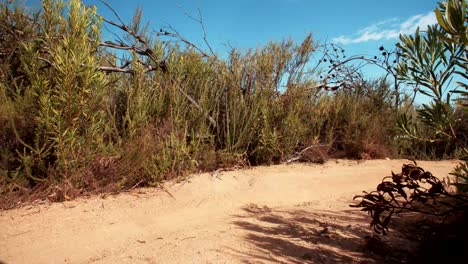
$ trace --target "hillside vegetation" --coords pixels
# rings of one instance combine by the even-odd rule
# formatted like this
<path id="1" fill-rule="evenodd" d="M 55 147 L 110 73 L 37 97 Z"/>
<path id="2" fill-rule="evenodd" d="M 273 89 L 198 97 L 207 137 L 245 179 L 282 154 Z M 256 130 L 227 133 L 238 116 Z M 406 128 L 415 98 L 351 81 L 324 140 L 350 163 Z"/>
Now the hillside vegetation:
<path id="1" fill-rule="evenodd" d="M 394 51 L 381 48 L 379 57 L 372 59 L 353 57 L 382 67 L 388 74 L 377 80 L 368 79 L 362 72 L 353 70 L 353 60 L 344 58 L 341 47 L 331 44 L 319 44 L 309 35 L 300 44 L 290 40 L 272 42 L 263 47 L 245 51 L 232 48 L 224 60 L 208 45 L 204 48 L 196 46 L 172 29 L 160 29 L 156 35 L 141 23 L 142 11 L 136 10 L 133 21 L 125 22 L 115 12 L 115 18 L 103 18 L 95 8 L 87 7 L 79 0 L 61 1 L 43 0 L 40 9 L 34 10 L 11 1 L 1 1 L 0 9 L 0 207 L 7 208 L 20 199 L 48 198 L 57 201 L 69 199 L 81 194 L 115 191 L 142 186 L 155 186 L 165 180 L 195 172 L 254 165 L 275 164 L 292 160 L 322 162 L 328 157 L 359 159 L 394 157 L 427 159 L 464 158 L 468 128 L 465 94 L 451 91 L 450 78 L 454 76 L 466 84 L 466 42 L 442 43 L 437 36 L 448 33 L 438 25 L 425 32 L 418 32 L 413 36 L 403 36 Z M 412 95 L 405 93 L 404 86 L 429 96 L 429 103 L 414 107 Z M 119 39 L 103 39 L 102 28 L 103 22 L 119 31 Z"/>

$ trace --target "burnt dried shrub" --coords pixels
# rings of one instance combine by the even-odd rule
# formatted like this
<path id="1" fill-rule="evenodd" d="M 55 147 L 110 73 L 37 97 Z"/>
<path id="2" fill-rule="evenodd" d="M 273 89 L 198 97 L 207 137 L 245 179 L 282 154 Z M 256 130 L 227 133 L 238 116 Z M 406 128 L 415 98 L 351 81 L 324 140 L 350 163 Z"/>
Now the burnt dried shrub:
<path id="1" fill-rule="evenodd" d="M 359 199 L 359 203 L 349 206 L 358 208 L 369 213 L 372 218 L 370 225 L 377 234 L 387 234 L 390 221 L 394 215 L 406 212 L 413 212 L 445 218 L 456 213 L 468 210 L 468 196 L 464 194 L 453 194 L 446 190 L 445 184 L 441 180 L 419 166 L 415 163 L 403 165 L 401 173 L 396 174 L 392 172 L 392 176 L 384 177 L 381 183 L 377 187 L 376 191 L 366 192 L 362 195 L 355 196 L 354 199 Z"/>
<path id="2" fill-rule="evenodd" d="M 455 263 L 466 257 L 464 253 L 464 247 L 468 242 L 468 229 L 466 225 L 468 204 L 468 196 L 466 192 L 466 162 L 459 165 L 451 175 L 455 179 L 455 183 L 451 183 L 452 179 L 442 181 L 416 164 L 404 164 L 400 173 L 387 177 L 377 186 L 377 191 L 367 192 L 354 198 L 359 200 L 358 204 L 351 205 L 369 213 L 372 219 L 370 224 L 377 235 L 373 235 L 372 239 L 378 241 L 388 241 L 387 250 L 382 251 L 381 245 L 372 241 L 367 241 L 366 248 L 388 259 L 390 263 L 440 263 L 444 262 Z M 456 186 L 456 192 L 447 191 L 449 185 Z M 395 259 L 393 252 L 401 252 L 404 254 Z M 392 233 L 388 235 L 389 227 L 392 229 Z M 395 241 L 402 241 L 395 245 Z"/>

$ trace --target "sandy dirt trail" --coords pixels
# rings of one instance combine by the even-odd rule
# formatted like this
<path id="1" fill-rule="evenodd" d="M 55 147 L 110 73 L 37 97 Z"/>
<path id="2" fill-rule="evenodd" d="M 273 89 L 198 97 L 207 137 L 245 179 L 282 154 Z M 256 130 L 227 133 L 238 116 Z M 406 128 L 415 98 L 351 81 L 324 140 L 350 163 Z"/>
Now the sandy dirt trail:
<path id="1" fill-rule="evenodd" d="M 379 259 L 363 249 L 363 237 L 370 234 L 367 215 L 347 206 L 352 202 L 352 197 L 364 190 L 371 190 L 392 171 L 399 172 L 405 160 L 376 160 L 361 162 L 339 160 L 330 161 L 323 165 L 307 164 L 283 165 L 217 173 L 194 175 L 179 183 L 167 183 L 166 188 L 175 197 L 173 198 L 163 191 L 155 189 L 142 189 L 105 198 L 95 197 L 78 199 L 70 202 L 30 206 L 18 209 L 0 212 L 0 262 L 9 263 L 332 263 L 378 263 Z M 439 177 L 445 176 L 458 164 L 454 161 L 420 162 L 417 164 Z"/>

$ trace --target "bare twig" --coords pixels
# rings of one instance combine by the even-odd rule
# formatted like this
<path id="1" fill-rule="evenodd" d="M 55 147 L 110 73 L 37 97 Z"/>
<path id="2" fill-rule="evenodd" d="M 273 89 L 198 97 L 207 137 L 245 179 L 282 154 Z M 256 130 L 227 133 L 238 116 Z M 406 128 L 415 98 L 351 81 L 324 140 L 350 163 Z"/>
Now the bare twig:
<path id="1" fill-rule="evenodd" d="M 126 25 L 114 9 L 107 3 L 103 0 L 98 0 L 111 10 L 119 21 L 121 23 L 120 24 L 106 18 L 102 17 L 103 21 L 124 31 L 131 35 L 134 38 L 141 44 L 144 46 L 144 49 L 140 49 L 141 55 L 144 55 L 150 58 L 153 62 L 157 64 L 161 64 L 161 60 L 160 62 L 156 57 L 155 59 L 154 53 L 148 42 L 145 40 L 144 36 L 139 35 Z"/>
<path id="2" fill-rule="evenodd" d="M 169 25 L 165 27 L 170 31 L 161 29 L 159 33 L 157 34 L 160 36 L 166 36 L 175 38 L 182 42 L 188 46 L 193 48 L 202 54 L 202 56 L 207 58 L 212 57 L 209 55 L 199 47 L 182 36 L 176 29 Z"/>
<path id="3" fill-rule="evenodd" d="M 175 200 L 177 199 L 166 189 L 166 188 L 162 186 L 163 187 L 161 187 L 163 191 L 167 193 L 169 196 Z"/>
<path id="4" fill-rule="evenodd" d="M 109 8 L 109 9 L 119 21 L 123 26 L 125 24 L 123 20 L 120 17 L 116 11 L 106 2 L 102 0 L 98 0 L 103 4 L 108 8 Z"/>
<path id="5" fill-rule="evenodd" d="M 178 5 L 179 8 L 181 9 L 185 16 L 198 23 L 200 26 L 203 32 L 203 38 L 204 42 L 210 51 L 213 57 L 217 57 L 214 51 L 209 43 L 207 39 L 207 35 L 203 19 L 202 13 L 200 8 L 197 8 L 198 14 L 198 18 L 196 18 L 187 12 L 182 6 Z"/>

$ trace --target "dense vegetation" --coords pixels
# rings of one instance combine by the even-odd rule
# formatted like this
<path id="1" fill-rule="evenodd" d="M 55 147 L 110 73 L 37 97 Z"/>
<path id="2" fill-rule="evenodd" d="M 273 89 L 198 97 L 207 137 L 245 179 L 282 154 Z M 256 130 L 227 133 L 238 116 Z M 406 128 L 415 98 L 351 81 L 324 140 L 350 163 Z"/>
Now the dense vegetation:
<path id="1" fill-rule="evenodd" d="M 12 197 L 23 198 L 32 194 L 56 200 L 68 199 L 79 194 L 127 189 L 138 186 L 157 185 L 163 180 L 185 175 L 192 172 L 213 170 L 217 168 L 279 163 L 290 160 L 323 161 L 328 157 L 351 158 L 378 158 L 394 156 L 413 158 L 463 158 L 467 132 L 466 93 L 459 95 L 461 105 L 453 101 L 456 92 L 448 91 L 450 78 L 457 75 L 463 84 L 466 78 L 466 35 L 461 41 L 441 42 L 439 36 L 448 34 L 445 28 L 434 26 L 427 32 L 417 32 L 415 36 L 404 36 L 395 51 L 386 51 L 372 59 L 360 58 L 344 59 L 336 45 L 318 45 L 309 34 L 300 44 L 289 40 L 268 43 L 265 47 L 244 51 L 232 49 L 223 60 L 207 45 L 207 51 L 193 44 L 170 28 L 153 35 L 141 23 L 142 12 L 137 10 L 132 22 L 126 23 L 116 15 L 115 21 L 100 16 L 95 8 L 85 6 L 78 0 L 63 1 L 43 0 L 40 10 L 31 10 L 12 1 L 1 1 L 0 6 L 0 198 L 0 207 L 8 207 Z M 366 79 L 362 72 L 354 70 L 356 59 L 378 65 L 390 73 L 377 80 Z M 413 107 L 410 94 L 404 94 L 404 86 L 416 87 L 415 91 L 431 96 L 431 103 Z M 103 22 L 121 32 L 115 40 L 103 40 L 101 31 Z"/>

